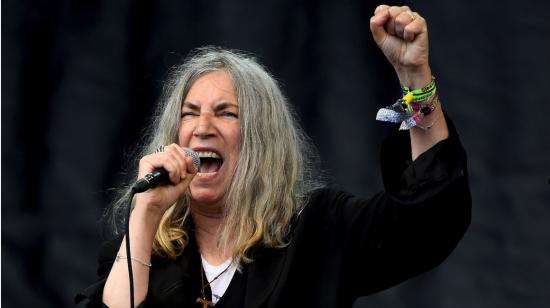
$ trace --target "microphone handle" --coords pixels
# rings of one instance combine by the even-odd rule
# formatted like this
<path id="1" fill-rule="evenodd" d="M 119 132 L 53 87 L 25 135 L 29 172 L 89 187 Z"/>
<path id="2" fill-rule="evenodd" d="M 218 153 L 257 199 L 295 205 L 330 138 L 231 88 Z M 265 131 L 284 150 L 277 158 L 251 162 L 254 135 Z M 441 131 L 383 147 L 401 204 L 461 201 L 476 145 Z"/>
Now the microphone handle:
<path id="1" fill-rule="evenodd" d="M 169 173 L 164 169 L 156 169 L 156 170 L 146 175 L 135 183 L 132 189 L 137 193 L 140 193 L 152 188 L 156 187 L 160 185 L 168 183 L 169 179 Z"/>

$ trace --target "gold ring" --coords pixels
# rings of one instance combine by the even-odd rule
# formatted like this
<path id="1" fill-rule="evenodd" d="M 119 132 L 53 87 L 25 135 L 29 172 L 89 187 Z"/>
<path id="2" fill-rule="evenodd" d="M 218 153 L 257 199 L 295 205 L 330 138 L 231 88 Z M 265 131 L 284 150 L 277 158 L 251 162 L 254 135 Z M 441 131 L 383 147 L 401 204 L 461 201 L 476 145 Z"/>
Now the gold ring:
<path id="1" fill-rule="evenodd" d="M 413 21 L 416 19 L 416 18 L 413 12 L 411 11 L 406 11 L 406 12 L 410 17 L 412 22 Z"/>

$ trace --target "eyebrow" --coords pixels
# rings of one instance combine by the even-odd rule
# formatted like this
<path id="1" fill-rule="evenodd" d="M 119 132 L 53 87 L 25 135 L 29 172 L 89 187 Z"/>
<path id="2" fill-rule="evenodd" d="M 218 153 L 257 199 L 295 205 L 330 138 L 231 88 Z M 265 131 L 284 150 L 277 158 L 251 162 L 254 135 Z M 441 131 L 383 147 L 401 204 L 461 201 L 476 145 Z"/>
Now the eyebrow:
<path id="1" fill-rule="evenodd" d="M 182 106 L 182 110 L 184 108 L 188 108 L 192 110 L 196 111 L 200 110 L 200 106 L 191 102 L 183 102 Z"/>
<path id="2" fill-rule="evenodd" d="M 222 110 L 228 108 L 234 107 L 234 108 L 238 109 L 238 106 L 236 104 L 229 102 L 222 102 L 218 104 L 215 104 L 214 110 L 217 111 Z"/>

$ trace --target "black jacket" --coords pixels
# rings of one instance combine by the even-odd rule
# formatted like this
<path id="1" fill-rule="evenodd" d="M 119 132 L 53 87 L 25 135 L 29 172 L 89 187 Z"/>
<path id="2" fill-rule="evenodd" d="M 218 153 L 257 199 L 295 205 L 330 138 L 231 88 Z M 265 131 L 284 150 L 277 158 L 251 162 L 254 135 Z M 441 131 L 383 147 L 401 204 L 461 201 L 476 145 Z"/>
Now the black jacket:
<path id="1" fill-rule="evenodd" d="M 341 191 L 325 188 L 312 193 L 306 206 L 297 218 L 291 236 L 290 244 L 282 249 L 255 247 L 254 262 L 245 266 L 242 275 L 237 273 L 218 306 L 231 307 L 351 307 L 356 299 L 388 288 L 437 266 L 452 252 L 469 225 L 471 213 L 471 199 L 467 177 L 466 156 L 452 123 L 448 121 L 450 137 L 434 146 L 411 163 L 409 132 L 397 132 L 385 142 L 382 149 L 382 172 L 385 189 L 370 199 L 362 199 Z M 153 307 L 200 307 L 195 303 L 200 291 L 200 257 L 192 240 L 184 253 L 176 262 L 153 256 L 148 295 L 142 306 Z M 100 251 L 98 272 L 100 280 L 77 296 L 77 300 L 89 299 L 88 306 L 100 306 L 103 286 L 119 247 L 119 240 L 105 243 Z"/>

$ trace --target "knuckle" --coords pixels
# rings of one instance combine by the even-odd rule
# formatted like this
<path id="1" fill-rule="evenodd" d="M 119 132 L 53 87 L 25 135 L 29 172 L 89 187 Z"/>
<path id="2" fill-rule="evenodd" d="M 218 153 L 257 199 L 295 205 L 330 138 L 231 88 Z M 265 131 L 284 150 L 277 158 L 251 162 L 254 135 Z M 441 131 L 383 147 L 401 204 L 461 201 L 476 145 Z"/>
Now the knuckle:
<path id="1" fill-rule="evenodd" d="M 141 157 L 139 161 L 139 165 L 144 165 L 149 163 L 150 158 L 148 156 L 145 156 Z"/>
<path id="2" fill-rule="evenodd" d="M 402 14 L 404 13 L 400 14 L 396 17 L 396 22 L 400 24 L 406 24 L 410 19 L 410 17 L 406 14 Z"/>
<path id="3" fill-rule="evenodd" d="M 399 7 L 396 6 L 392 6 L 388 8 L 389 11 L 392 16 L 396 15 L 395 14 L 399 12 Z"/>
<path id="4" fill-rule="evenodd" d="M 165 147 L 165 151 L 173 151 L 174 149 L 174 144 L 173 143 L 166 146 Z"/>

